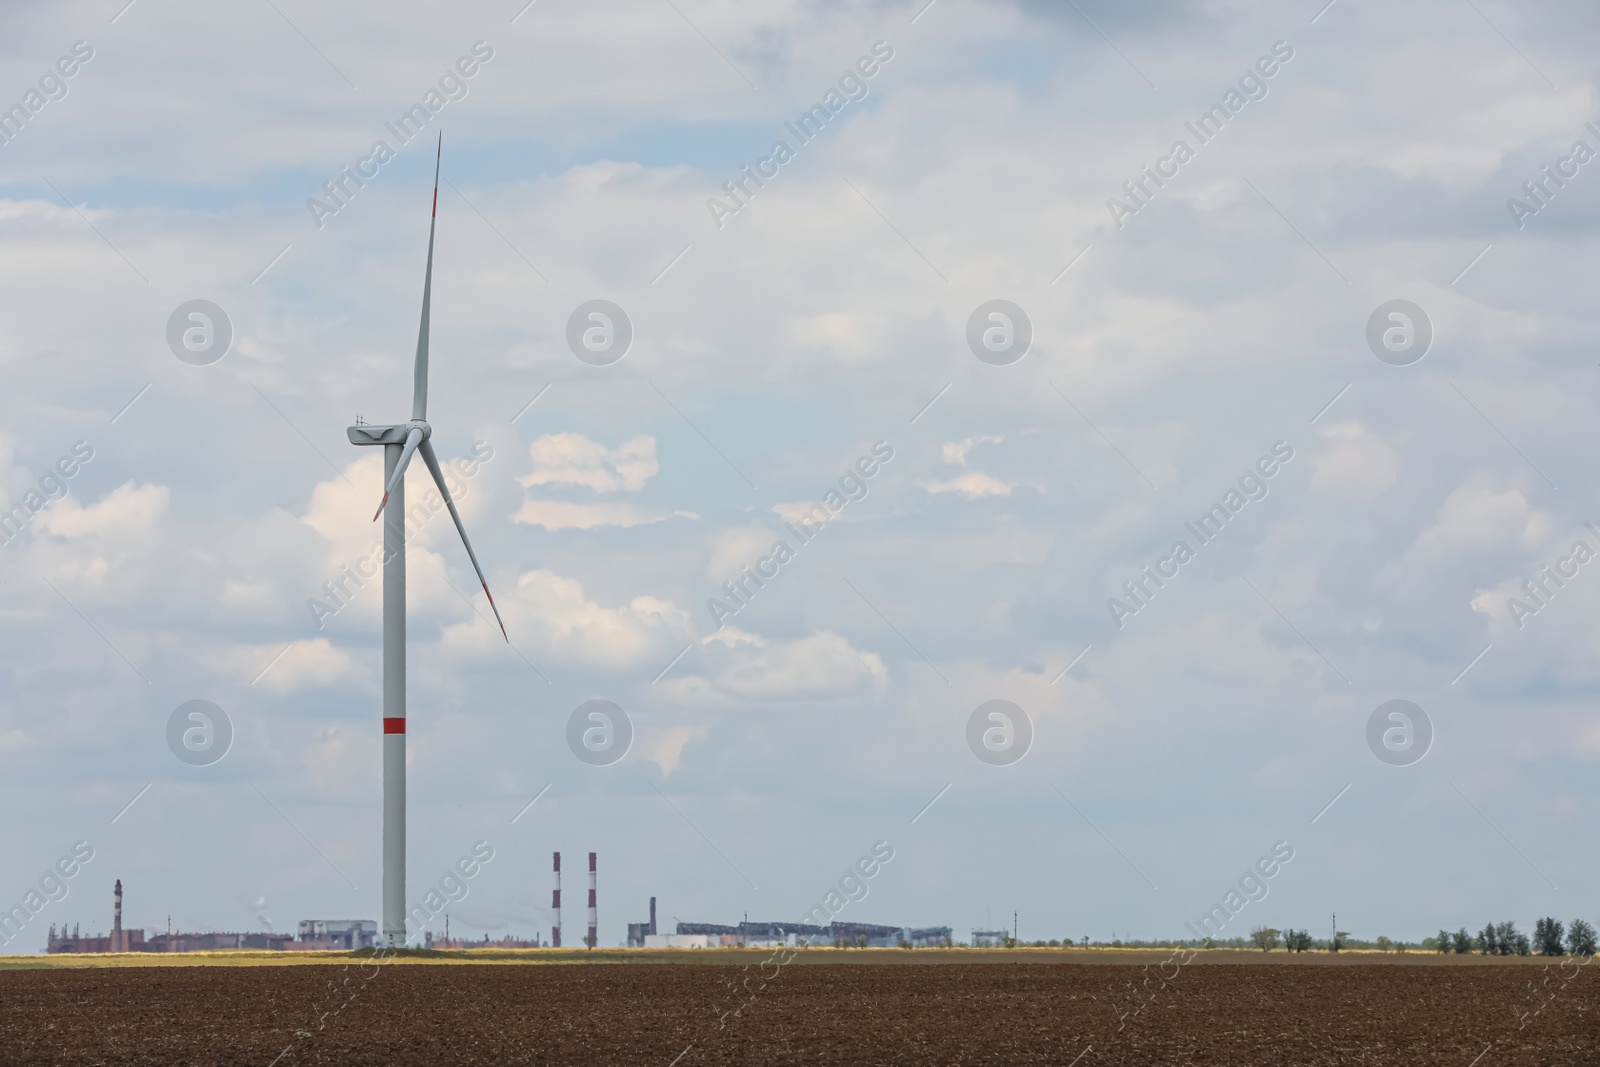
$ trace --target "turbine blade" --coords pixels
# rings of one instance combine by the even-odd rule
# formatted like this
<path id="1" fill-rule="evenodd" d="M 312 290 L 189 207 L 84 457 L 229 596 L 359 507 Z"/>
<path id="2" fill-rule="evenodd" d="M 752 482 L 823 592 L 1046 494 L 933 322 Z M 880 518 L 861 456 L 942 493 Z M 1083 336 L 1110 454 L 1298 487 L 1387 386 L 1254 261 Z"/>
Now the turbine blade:
<path id="1" fill-rule="evenodd" d="M 437 211 L 437 198 L 440 163 L 442 159 L 442 135 L 441 131 L 436 157 L 436 172 L 421 317 L 414 372 L 414 393 L 412 419 L 426 419 L 428 381 L 428 352 L 430 328 L 431 281 Z"/>
<path id="2" fill-rule="evenodd" d="M 374 516 L 374 523 L 380 517 L 394 488 L 402 479 L 412 456 L 422 442 L 422 433 L 420 429 L 413 428 L 408 433 L 401 455 L 391 479 L 387 485 L 378 509 Z"/>
<path id="3" fill-rule="evenodd" d="M 448 489 L 439 464 L 430 442 L 424 441 L 420 447 L 421 454 L 443 498 L 458 531 L 500 627 L 504 638 L 509 643 L 503 621 L 494 602 L 486 581 L 452 497 Z"/>

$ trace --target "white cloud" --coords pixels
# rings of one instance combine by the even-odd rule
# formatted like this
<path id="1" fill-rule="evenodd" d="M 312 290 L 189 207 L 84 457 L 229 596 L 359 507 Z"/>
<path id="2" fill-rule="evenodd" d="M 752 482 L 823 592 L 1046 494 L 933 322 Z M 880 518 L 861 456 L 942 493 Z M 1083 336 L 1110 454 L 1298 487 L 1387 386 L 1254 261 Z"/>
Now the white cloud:
<path id="1" fill-rule="evenodd" d="M 701 643 L 712 663 L 712 670 L 704 679 L 679 685 L 680 696 L 702 691 L 705 682 L 725 696 L 747 699 L 833 698 L 879 690 L 887 681 L 887 669 L 879 655 L 854 648 L 846 638 L 829 631 L 819 631 L 795 640 L 771 640 L 727 625 Z"/>
<path id="2" fill-rule="evenodd" d="M 826 505 L 814 500 L 776 503 L 770 510 L 786 522 L 802 525 L 825 525 L 837 518 L 847 518 L 849 509 L 839 512 L 834 512 Z"/>
<path id="3" fill-rule="evenodd" d="M 1514 489 L 1501 491 L 1482 486 L 1462 486 L 1453 491 L 1442 504 L 1433 521 L 1417 538 L 1412 552 L 1419 558 L 1430 559 L 1453 551 L 1501 548 L 1532 548 L 1544 541 L 1553 527 L 1550 516 L 1534 510 L 1522 492 Z"/>
<path id="4" fill-rule="evenodd" d="M 967 470 L 948 480 L 930 479 L 919 480 L 917 484 L 931 494 L 959 493 L 970 500 L 988 496 L 1009 496 L 1016 483 L 1008 483 L 978 470 Z M 942 457 L 946 464 L 966 467 L 968 456 L 974 448 L 981 444 L 1002 442 L 1004 438 L 999 435 L 979 435 L 965 438 L 957 442 L 947 442 L 942 447 Z"/>
<path id="5" fill-rule="evenodd" d="M 652 512 L 625 502 L 580 503 L 549 500 L 526 500 L 512 518 L 515 523 L 540 526 L 550 530 L 573 529 L 589 529 L 606 526 L 631 527 L 656 523 L 674 517 L 699 518 L 692 513 L 681 511 L 670 513 Z"/>
<path id="6" fill-rule="evenodd" d="M 383 538 L 383 523 L 374 518 L 384 490 L 382 449 L 364 448 L 363 455 L 347 464 L 340 475 L 317 483 L 312 490 L 310 504 L 300 521 L 326 538 L 332 546 L 328 561 L 338 566 L 368 555 Z M 425 551 L 442 537 L 447 544 L 460 540 L 437 488 L 421 459 L 412 459 L 404 479 L 409 552 Z M 477 489 L 492 459 L 474 465 L 464 457 L 439 457 L 451 495 L 470 532 L 483 495 Z"/>
<path id="7" fill-rule="evenodd" d="M 48 534 L 68 540 L 111 535 L 122 537 L 144 533 L 154 528 L 165 514 L 170 498 L 168 487 L 149 484 L 137 485 L 130 480 L 96 503 L 86 507 L 71 496 L 59 501 L 39 514 L 35 520 L 37 527 Z"/>
<path id="8" fill-rule="evenodd" d="M 968 455 L 975 446 L 985 443 L 1001 443 L 1004 439 L 1002 435 L 981 435 L 983 436 L 968 437 L 959 442 L 947 442 L 942 447 L 943 460 L 948 464 L 965 466 Z"/>
<path id="9" fill-rule="evenodd" d="M 706 577 L 715 584 L 736 576 L 744 566 L 753 564 L 768 553 L 775 541 L 774 532 L 759 524 L 716 532 L 710 539 L 710 553 L 705 571 Z"/>
<path id="10" fill-rule="evenodd" d="M 617 607 L 606 607 L 587 597 L 580 582 L 544 569 L 521 573 L 515 587 L 497 600 L 508 631 L 515 634 L 517 642 L 544 656 L 564 661 L 606 668 L 632 668 L 660 660 L 663 664 L 689 632 L 689 615 L 671 602 L 642 594 Z M 487 650 L 504 644 L 498 627 L 478 614 L 471 621 L 446 628 L 444 648 Z"/>
<path id="11" fill-rule="evenodd" d="M 790 339 L 799 345 L 824 349 L 848 362 L 863 362 L 871 359 L 881 348 L 881 344 L 887 325 L 880 316 L 856 312 L 827 312 L 814 315 L 796 317 L 788 323 L 787 332 Z"/>
<path id="12" fill-rule="evenodd" d="M 540 436 L 529 448 L 533 470 L 517 480 L 525 487 L 546 485 L 587 487 L 597 493 L 640 490 L 660 469 L 656 454 L 654 436 L 636 435 L 612 450 L 580 433 L 567 432 Z"/>
<path id="13" fill-rule="evenodd" d="M 663 776 L 669 776 L 680 767 L 683 749 L 689 742 L 707 736 L 708 728 L 701 725 L 680 725 L 669 729 L 651 738 L 644 748 L 647 758 L 661 769 Z"/>
<path id="14" fill-rule="evenodd" d="M 918 481 L 918 485 L 933 494 L 952 493 L 959 493 L 970 499 L 980 498 L 986 496 L 1009 496 L 1015 484 L 1003 482 L 981 471 L 968 471 L 948 480 L 931 479 Z"/>
<path id="15" fill-rule="evenodd" d="M 1316 456 L 1312 484 L 1313 492 L 1336 497 L 1369 499 L 1394 486 L 1399 470 L 1399 458 L 1393 449 L 1360 422 L 1344 421 L 1319 428 L 1318 433 L 1332 444 Z"/>
<path id="16" fill-rule="evenodd" d="M 281 644 L 237 645 L 223 648 L 215 654 L 216 666 L 239 682 L 257 685 L 272 692 L 287 693 L 334 685 L 353 676 L 356 668 L 352 657 L 323 637 L 290 642 L 286 648 Z"/>

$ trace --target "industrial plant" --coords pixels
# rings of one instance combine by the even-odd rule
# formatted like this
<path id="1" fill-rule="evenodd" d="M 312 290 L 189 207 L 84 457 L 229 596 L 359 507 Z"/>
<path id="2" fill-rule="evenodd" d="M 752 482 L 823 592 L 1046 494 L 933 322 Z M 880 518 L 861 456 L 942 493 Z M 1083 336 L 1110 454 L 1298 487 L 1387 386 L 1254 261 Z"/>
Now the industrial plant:
<path id="1" fill-rule="evenodd" d="M 124 928 L 122 915 L 123 889 L 120 879 L 114 885 L 111 933 L 82 935 L 79 924 L 50 925 L 46 951 L 51 954 L 119 953 L 183 953 L 242 949 L 293 952 L 348 951 L 380 947 L 379 923 L 369 919 L 301 919 L 294 934 L 267 932 L 167 932 L 147 936 L 145 930 Z M 952 927 L 915 927 L 838 921 L 827 925 L 742 921 L 736 924 L 677 922 L 673 933 L 657 932 L 657 898 L 650 897 L 647 921 L 628 923 L 625 947 L 647 949 L 702 949 L 732 947 L 895 947 L 932 948 L 953 946 Z M 548 942 L 506 935 L 492 941 L 487 933 L 477 940 L 449 937 L 447 915 L 445 933 L 422 932 L 422 948 L 438 950 L 496 949 L 541 949 L 562 947 L 561 898 L 561 853 L 553 853 L 552 925 Z M 584 947 L 598 948 L 597 853 L 588 853 L 588 901 Z M 1005 931 L 974 931 L 971 942 L 976 947 L 998 946 L 1008 938 Z"/>
<path id="2" fill-rule="evenodd" d="M 952 928 L 946 926 L 918 928 L 839 921 L 828 925 L 744 921 L 736 925 L 684 922 L 676 923 L 676 933 L 663 935 L 655 934 L 653 916 L 649 932 L 639 937 L 637 947 L 664 948 L 771 947 L 948 947 L 952 945 Z M 636 946 L 634 928 L 645 924 L 630 924 L 630 947 Z"/>
<path id="3" fill-rule="evenodd" d="M 123 888 L 119 878 L 114 888 L 112 929 L 109 935 L 80 935 L 80 924 L 49 927 L 46 951 L 51 954 L 116 953 L 140 952 L 159 953 L 201 952 L 234 949 L 282 951 L 333 951 L 372 948 L 376 943 L 378 931 L 375 920 L 302 920 L 296 934 L 216 932 L 190 933 L 168 932 L 147 937 L 144 929 L 125 929 L 122 922 Z"/>

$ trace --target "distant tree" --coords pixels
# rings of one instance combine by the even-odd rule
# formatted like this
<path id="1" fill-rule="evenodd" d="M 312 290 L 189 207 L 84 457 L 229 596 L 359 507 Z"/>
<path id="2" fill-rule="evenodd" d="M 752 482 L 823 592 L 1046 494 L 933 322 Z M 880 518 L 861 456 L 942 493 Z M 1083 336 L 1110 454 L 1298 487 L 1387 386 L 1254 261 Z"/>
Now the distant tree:
<path id="1" fill-rule="evenodd" d="M 1446 930 L 1441 928 L 1435 940 L 1435 946 L 1438 952 L 1445 954 L 1453 952 L 1453 942 L 1452 935 Z"/>
<path id="2" fill-rule="evenodd" d="M 1250 932 L 1250 938 L 1253 946 L 1266 952 L 1277 946 L 1281 931 L 1273 928 L 1257 927 Z"/>
<path id="3" fill-rule="evenodd" d="M 1517 930 L 1514 921 L 1507 921 L 1496 925 L 1495 934 L 1497 950 L 1500 955 L 1529 955 L 1532 948 L 1528 937 Z"/>
<path id="4" fill-rule="evenodd" d="M 1595 928 L 1582 919 L 1574 919 L 1567 929 L 1567 951 L 1576 956 L 1593 956 L 1597 950 L 1597 937 Z"/>
<path id="5" fill-rule="evenodd" d="M 1533 947 L 1538 954 L 1548 956 L 1563 955 L 1564 926 L 1560 921 L 1549 917 L 1536 920 L 1533 938 Z"/>
<path id="6" fill-rule="evenodd" d="M 1481 954 L 1488 955 L 1498 954 L 1499 950 L 1496 926 L 1491 922 L 1479 933 L 1476 939 L 1476 946 Z"/>
<path id="7" fill-rule="evenodd" d="M 1349 936 L 1348 932 L 1344 931 L 1340 931 L 1336 929 L 1331 940 L 1328 944 L 1328 950 L 1334 953 L 1338 952 L 1344 947 Z"/>
<path id="8" fill-rule="evenodd" d="M 1473 939 L 1464 926 L 1451 936 L 1453 951 L 1458 954 L 1469 954 L 1473 946 Z"/>
<path id="9" fill-rule="evenodd" d="M 1391 951 L 1393 947 L 1393 942 L 1386 935 L 1379 935 L 1376 939 L 1375 944 L 1378 950 L 1385 952 Z"/>
<path id="10" fill-rule="evenodd" d="M 1297 931 L 1291 928 L 1284 932 L 1284 940 L 1286 950 L 1298 953 L 1303 952 L 1313 947 L 1313 943 L 1308 931 L 1302 930 Z"/>

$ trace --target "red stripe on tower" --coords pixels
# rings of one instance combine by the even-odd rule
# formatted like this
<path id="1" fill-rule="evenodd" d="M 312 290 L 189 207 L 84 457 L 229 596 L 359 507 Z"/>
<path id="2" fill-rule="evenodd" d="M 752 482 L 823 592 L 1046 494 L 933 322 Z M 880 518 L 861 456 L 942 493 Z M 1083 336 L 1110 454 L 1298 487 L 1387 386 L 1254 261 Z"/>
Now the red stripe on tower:
<path id="1" fill-rule="evenodd" d="M 561 927 L 560 852 L 553 852 L 554 887 L 552 897 L 553 923 L 551 941 L 552 947 L 561 948 Z"/>
<path id="2" fill-rule="evenodd" d="M 597 944 L 597 902 L 596 897 L 597 853 L 589 852 L 589 861 L 588 928 L 586 942 L 589 949 L 594 949 Z"/>
<path id="3" fill-rule="evenodd" d="M 383 734 L 402 734 L 406 733 L 406 719 L 403 717 L 385 717 L 383 720 Z"/>

